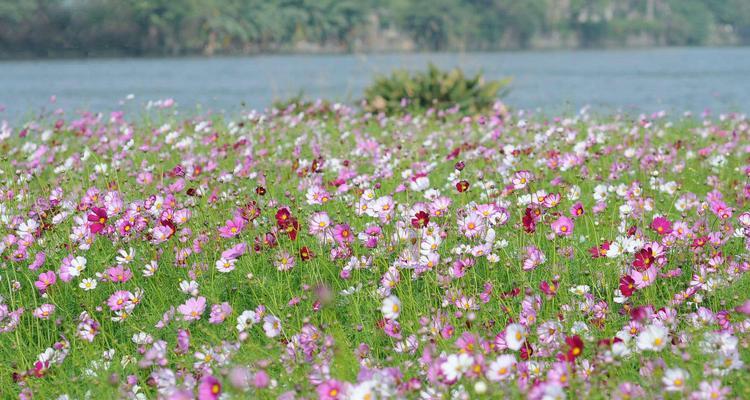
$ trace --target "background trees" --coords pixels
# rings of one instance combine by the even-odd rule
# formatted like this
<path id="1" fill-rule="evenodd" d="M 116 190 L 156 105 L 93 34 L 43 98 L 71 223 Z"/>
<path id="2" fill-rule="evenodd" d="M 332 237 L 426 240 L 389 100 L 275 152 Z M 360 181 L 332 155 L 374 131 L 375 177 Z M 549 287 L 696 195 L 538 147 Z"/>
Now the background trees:
<path id="1" fill-rule="evenodd" d="M 0 0 L 0 56 L 162 55 L 251 53 L 274 51 L 368 51 L 368 43 L 376 42 L 385 28 L 397 34 L 396 43 L 412 43 L 414 48 L 426 50 L 488 50 L 530 47 L 656 45 L 750 44 L 750 2 L 744 0 L 368 0 Z"/>

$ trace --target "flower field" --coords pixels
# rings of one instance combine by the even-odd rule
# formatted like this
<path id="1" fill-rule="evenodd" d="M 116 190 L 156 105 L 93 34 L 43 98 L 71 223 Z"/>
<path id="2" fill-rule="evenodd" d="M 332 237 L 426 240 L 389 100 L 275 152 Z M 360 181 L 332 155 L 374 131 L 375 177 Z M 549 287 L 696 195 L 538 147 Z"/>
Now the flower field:
<path id="1" fill-rule="evenodd" d="M 750 121 L 745 115 L 593 115 L 583 112 L 557 118 L 508 110 L 499 103 L 486 116 L 462 117 L 452 111 L 402 116 L 365 113 L 347 106 L 322 102 L 230 118 L 216 115 L 185 117 L 165 100 L 136 116 L 120 113 L 48 114 L 19 125 L 0 125 L 0 219 L 2 223 L 0 281 L 0 398 L 48 399 L 163 398 L 381 399 L 392 398 L 455 399 L 473 398 L 714 399 L 750 398 L 750 259 Z"/>

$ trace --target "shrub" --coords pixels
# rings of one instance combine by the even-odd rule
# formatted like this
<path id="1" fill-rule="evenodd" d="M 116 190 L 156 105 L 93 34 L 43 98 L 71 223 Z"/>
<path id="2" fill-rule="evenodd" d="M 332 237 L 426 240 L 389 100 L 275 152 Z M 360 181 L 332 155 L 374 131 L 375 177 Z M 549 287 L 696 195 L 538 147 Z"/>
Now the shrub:
<path id="1" fill-rule="evenodd" d="M 510 79 L 495 80 L 485 82 L 480 72 L 472 77 L 467 77 L 459 67 L 449 71 L 442 71 L 431 63 L 426 71 L 414 73 L 403 70 L 395 70 L 391 75 L 378 77 L 372 85 L 365 89 L 366 110 L 390 113 L 395 113 L 423 111 L 429 108 L 443 110 L 458 106 L 460 114 L 475 114 L 491 108 L 496 99 L 506 94 Z"/>

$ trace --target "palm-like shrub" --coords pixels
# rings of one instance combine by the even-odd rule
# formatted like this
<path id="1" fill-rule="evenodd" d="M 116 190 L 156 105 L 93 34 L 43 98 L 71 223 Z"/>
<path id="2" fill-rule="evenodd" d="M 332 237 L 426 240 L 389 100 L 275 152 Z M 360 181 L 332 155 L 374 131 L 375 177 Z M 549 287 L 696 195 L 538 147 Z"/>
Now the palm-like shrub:
<path id="1" fill-rule="evenodd" d="M 461 114 L 474 114 L 490 109 L 496 99 L 506 94 L 510 79 L 484 81 L 481 72 L 472 77 L 466 76 L 462 70 L 458 68 L 447 71 L 442 71 L 431 63 L 426 71 L 414 73 L 403 70 L 395 70 L 391 75 L 378 77 L 372 85 L 365 89 L 365 110 L 390 113 L 396 113 L 421 111 L 431 108 L 443 110 L 458 106 Z"/>

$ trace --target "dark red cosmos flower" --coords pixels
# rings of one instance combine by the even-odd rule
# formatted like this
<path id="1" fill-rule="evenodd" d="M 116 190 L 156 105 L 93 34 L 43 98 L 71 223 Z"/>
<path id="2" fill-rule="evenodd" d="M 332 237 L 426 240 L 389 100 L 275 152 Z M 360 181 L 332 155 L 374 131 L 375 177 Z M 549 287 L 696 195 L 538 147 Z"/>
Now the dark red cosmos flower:
<path id="1" fill-rule="evenodd" d="M 291 216 L 291 214 L 287 208 L 281 208 L 276 211 L 275 217 L 277 221 L 277 223 L 280 227 L 285 225 L 288 221 L 288 220 Z"/>
<path id="2" fill-rule="evenodd" d="M 163 219 L 159 221 L 162 226 L 164 226 L 170 228 L 170 233 L 167 237 L 167 238 L 171 238 L 175 233 L 176 232 L 176 228 L 174 224 L 171 220 L 167 219 Z"/>
<path id="3" fill-rule="evenodd" d="M 501 293 L 500 297 L 503 298 L 510 298 L 518 296 L 520 294 L 521 290 L 519 287 L 516 287 L 508 291 Z"/>
<path id="4" fill-rule="evenodd" d="M 528 341 L 525 341 L 520 350 L 520 358 L 525 361 L 529 360 L 531 356 L 532 356 L 534 352 L 533 348 L 529 343 Z"/>
<path id="5" fill-rule="evenodd" d="M 282 228 L 284 232 L 286 232 L 288 236 L 292 241 L 296 240 L 299 229 L 299 223 L 297 219 L 291 216 L 287 221 Z"/>
<path id="6" fill-rule="evenodd" d="M 615 337 L 600 339 L 596 344 L 600 347 L 606 347 L 604 348 L 610 347 L 614 344 L 617 343 L 622 342 L 622 338 L 621 340 L 620 338 L 615 336 Z"/>
<path id="7" fill-rule="evenodd" d="M 275 247 L 277 244 L 277 239 L 275 234 L 271 232 L 267 232 L 263 240 L 263 244 L 271 248 Z"/>
<path id="8" fill-rule="evenodd" d="M 461 149 L 460 147 L 456 147 L 450 152 L 446 158 L 446 160 L 451 160 L 457 158 L 461 151 Z"/>
<path id="9" fill-rule="evenodd" d="M 568 351 L 566 355 L 566 360 L 569 362 L 574 362 L 576 358 L 582 354 L 584 346 L 583 342 L 578 335 L 573 335 L 575 336 L 570 336 L 566 337 L 565 341 L 568 346 Z"/>
<path id="10" fill-rule="evenodd" d="M 91 232 L 96 234 L 103 230 L 108 219 L 108 217 L 105 209 L 97 207 L 93 207 L 92 212 L 87 218 L 90 223 L 89 226 Z"/>
<path id="11" fill-rule="evenodd" d="M 461 180 L 463 181 L 459 181 L 456 185 L 456 189 L 461 193 L 464 192 L 469 189 L 469 182 L 465 180 Z"/>
<path id="12" fill-rule="evenodd" d="M 307 261 L 313 258 L 314 257 L 314 253 L 306 246 L 305 246 L 300 249 L 300 256 L 303 261 Z"/>
<path id="13" fill-rule="evenodd" d="M 414 228 L 421 228 L 426 227 L 430 220 L 429 214 L 424 211 L 420 211 L 411 219 L 411 223 Z"/>
<path id="14" fill-rule="evenodd" d="M 672 233 L 672 225 L 670 221 L 663 217 L 658 217 L 653 220 L 650 227 L 660 235 L 666 235 Z"/>
<path id="15" fill-rule="evenodd" d="M 267 191 L 266 190 L 263 186 L 257 186 L 255 190 L 258 195 L 263 196 L 265 195 Z"/>
<path id="16" fill-rule="evenodd" d="M 629 275 L 625 275 L 620 278 L 619 288 L 623 296 L 629 297 L 636 291 L 635 282 L 633 278 Z"/>
<path id="17" fill-rule="evenodd" d="M 536 223 L 536 219 L 532 213 L 532 209 L 531 208 L 527 208 L 524 215 L 522 219 L 523 227 L 524 225 L 524 230 L 528 233 L 534 233 L 535 231 Z"/>
<path id="18" fill-rule="evenodd" d="M 697 249 L 702 247 L 708 242 L 708 238 L 707 236 L 703 236 L 703 237 L 696 238 L 694 239 L 692 244 L 691 245 L 692 248 Z"/>
<path id="19" fill-rule="evenodd" d="M 627 236 L 630 237 L 634 236 L 638 232 L 638 228 L 634 225 L 629 228 L 627 232 Z"/>
<path id="20" fill-rule="evenodd" d="M 260 216 L 261 212 L 259 207 L 255 201 L 251 201 L 241 208 L 240 213 L 241 211 L 242 218 L 250 222 L 254 220 Z"/>
<path id="21" fill-rule="evenodd" d="M 646 247 L 638 252 L 635 256 L 635 259 L 632 264 L 634 268 L 640 272 L 645 271 L 652 266 L 655 260 L 653 255 L 651 247 Z"/>
<path id="22" fill-rule="evenodd" d="M 465 163 L 462 161 L 460 161 L 455 164 L 455 169 L 459 171 L 462 171 L 465 167 Z"/>
<path id="23" fill-rule="evenodd" d="M 548 296 L 552 296 L 556 295 L 558 287 L 558 280 L 554 280 L 550 283 L 546 281 L 542 281 L 539 286 L 541 291 Z"/>
<path id="24" fill-rule="evenodd" d="M 610 242 L 606 241 L 605 241 L 599 246 L 595 246 L 589 249 L 590 254 L 592 255 L 592 258 L 596 258 L 605 257 L 610 247 Z"/>

